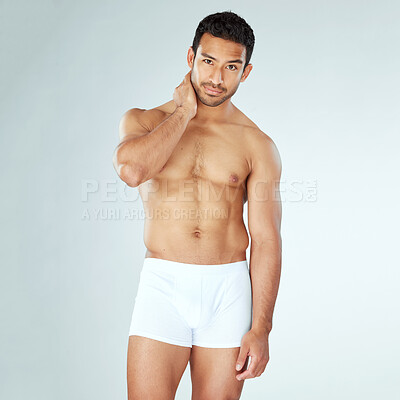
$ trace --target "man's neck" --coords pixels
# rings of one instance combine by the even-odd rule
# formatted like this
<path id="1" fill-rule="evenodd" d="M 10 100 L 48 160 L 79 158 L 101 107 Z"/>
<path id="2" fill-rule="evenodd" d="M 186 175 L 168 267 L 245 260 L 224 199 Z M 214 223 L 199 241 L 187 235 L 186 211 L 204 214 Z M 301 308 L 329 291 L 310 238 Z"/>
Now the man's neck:
<path id="1" fill-rule="evenodd" d="M 233 115 L 235 111 L 235 106 L 231 103 L 230 98 L 223 103 L 218 106 L 214 107 L 204 105 L 201 101 L 197 100 L 197 111 L 196 115 L 193 120 L 204 122 L 221 122 L 228 121 Z"/>

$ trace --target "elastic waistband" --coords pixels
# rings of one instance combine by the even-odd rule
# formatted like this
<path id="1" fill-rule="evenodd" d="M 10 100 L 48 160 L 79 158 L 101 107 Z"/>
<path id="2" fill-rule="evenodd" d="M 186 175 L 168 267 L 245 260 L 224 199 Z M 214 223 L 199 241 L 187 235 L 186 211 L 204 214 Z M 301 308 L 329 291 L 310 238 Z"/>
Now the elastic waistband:
<path id="1" fill-rule="evenodd" d="M 148 257 L 144 259 L 143 269 L 152 269 L 160 271 L 166 271 L 176 273 L 186 273 L 217 274 L 229 274 L 235 271 L 243 270 L 244 268 L 248 269 L 247 259 L 240 261 L 222 264 L 199 264 L 185 263 L 157 258 L 150 258 Z"/>

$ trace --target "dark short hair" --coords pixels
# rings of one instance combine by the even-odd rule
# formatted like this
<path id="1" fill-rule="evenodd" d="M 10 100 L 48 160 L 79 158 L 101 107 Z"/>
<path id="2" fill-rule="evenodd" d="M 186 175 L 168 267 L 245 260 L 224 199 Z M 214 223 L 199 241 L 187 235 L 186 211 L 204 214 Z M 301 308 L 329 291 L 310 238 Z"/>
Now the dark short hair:
<path id="1" fill-rule="evenodd" d="M 250 61 L 252 55 L 255 42 L 255 38 L 253 30 L 243 18 L 236 14 L 230 11 L 225 11 L 208 15 L 200 22 L 196 30 L 192 46 L 195 56 L 202 36 L 205 33 L 209 33 L 213 36 L 228 40 L 244 45 L 246 48 L 246 61 L 243 70 L 246 68 Z"/>

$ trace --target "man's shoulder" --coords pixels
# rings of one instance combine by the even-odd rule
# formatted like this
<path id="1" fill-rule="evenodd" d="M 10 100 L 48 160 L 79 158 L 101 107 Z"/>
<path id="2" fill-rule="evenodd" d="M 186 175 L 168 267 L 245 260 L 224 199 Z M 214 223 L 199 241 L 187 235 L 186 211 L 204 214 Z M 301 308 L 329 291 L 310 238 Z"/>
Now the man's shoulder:
<path id="1" fill-rule="evenodd" d="M 258 127 L 254 128 L 253 126 L 251 129 L 248 129 L 248 135 L 249 141 L 253 146 L 255 149 L 260 148 L 264 148 L 264 149 L 268 147 L 275 146 L 275 144 L 271 136 L 262 130 Z"/>
<path id="2" fill-rule="evenodd" d="M 261 163 L 270 164 L 280 164 L 280 158 L 277 146 L 269 133 L 267 133 L 261 129 L 255 124 L 251 123 L 252 124 L 246 124 L 244 132 L 246 139 L 246 143 L 250 161 L 251 171 L 257 162 Z"/>
<path id="3" fill-rule="evenodd" d="M 252 123 L 253 124 L 246 124 L 244 127 L 244 131 L 246 139 L 246 143 L 247 143 L 252 154 L 262 153 L 276 146 L 271 136 L 264 131 L 259 128 L 256 124 Z"/>
<path id="4" fill-rule="evenodd" d="M 240 110 L 236 107 L 238 113 L 240 124 L 245 129 L 245 133 L 247 136 L 248 141 L 255 142 L 255 144 L 262 144 L 267 145 L 273 141 L 269 134 L 266 133 L 259 128 L 259 126 Z"/>

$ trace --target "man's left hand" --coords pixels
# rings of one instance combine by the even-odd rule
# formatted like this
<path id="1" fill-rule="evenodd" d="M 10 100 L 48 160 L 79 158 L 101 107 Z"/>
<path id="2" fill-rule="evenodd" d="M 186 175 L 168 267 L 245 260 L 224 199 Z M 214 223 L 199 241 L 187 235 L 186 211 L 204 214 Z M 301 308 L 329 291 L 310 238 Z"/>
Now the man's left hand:
<path id="1" fill-rule="evenodd" d="M 248 369 L 236 376 L 237 380 L 242 380 L 250 378 L 259 377 L 264 371 L 269 360 L 269 348 L 268 339 L 269 333 L 267 332 L 251 329 L 242 338 L 240 350 L 236 365 L 236 370 L 239 371 L 244 367 L 247 357 L 251 357 L 250 363 Z"/>

